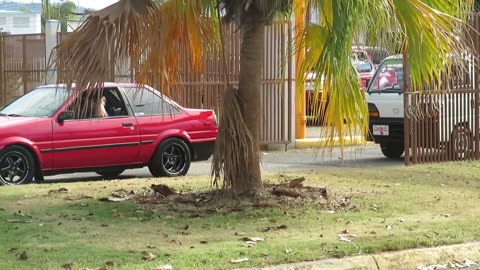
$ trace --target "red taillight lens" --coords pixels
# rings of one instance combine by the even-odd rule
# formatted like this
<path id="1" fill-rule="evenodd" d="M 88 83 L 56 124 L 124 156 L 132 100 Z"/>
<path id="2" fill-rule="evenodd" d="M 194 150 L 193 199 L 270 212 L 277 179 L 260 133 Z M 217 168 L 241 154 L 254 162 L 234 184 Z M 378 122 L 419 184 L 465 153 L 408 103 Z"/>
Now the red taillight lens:
<path id="1" fill-rule="evenodd" d="M 218 126 L 218 120 L 216 115 L 214 111 L 213 113 L 213 117 L 215 126 Z"/>
<path id="2" fill-rule="evenodd" d="M 373 118 L 376 117 L 380 117 L 380 116 L 379 112 L 377 108 L 374 104 L 370 103 L 368 103 L 368 105 L 369 117 Z"/>

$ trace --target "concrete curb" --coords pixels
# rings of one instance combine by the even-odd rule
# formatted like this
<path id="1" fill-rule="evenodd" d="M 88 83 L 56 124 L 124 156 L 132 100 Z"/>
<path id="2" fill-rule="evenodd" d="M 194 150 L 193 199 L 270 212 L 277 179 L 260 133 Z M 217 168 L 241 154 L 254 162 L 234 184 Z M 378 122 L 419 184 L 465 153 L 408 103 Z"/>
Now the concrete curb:
<path id="1" fill-rule="evenodd" d="M 295 142 L 295 148 L 298 149 L 312 148 L 316 147 L 335 146 L 339 146 L 340 144 L 340 137 L 336 137 L 332 139 L 326 138 L 318 138 L 296 139 Z M 365 138 L 362 136 L 353 136 L 349 137 L 345 137 L 344 140 L 344 145 L 346 146 L 357 145 L 361 145 L 366 143 Z"/>
<path id="2" fill-rule="evenodd" d="M 480 261 L 480 242 L 475 242 L 456 245 L 428 248 L 407 250 L 394 252 L 388 252 L 370 255 L 364 255 L 344 258 L 342 259 L 327 259 L 319 261 L 297 263 L 255 268 L 250 268 L 250 270 L 322 270 L 326 269 L 331 270 L 347 270 L 370 269 L 374 270 L 395 269 L 408 269 L 415 270 L 421 265 L 431 265 L 441 263 L 447 263 L 456 260 L 462 261 L 467 258 L 474 261 Z"/>

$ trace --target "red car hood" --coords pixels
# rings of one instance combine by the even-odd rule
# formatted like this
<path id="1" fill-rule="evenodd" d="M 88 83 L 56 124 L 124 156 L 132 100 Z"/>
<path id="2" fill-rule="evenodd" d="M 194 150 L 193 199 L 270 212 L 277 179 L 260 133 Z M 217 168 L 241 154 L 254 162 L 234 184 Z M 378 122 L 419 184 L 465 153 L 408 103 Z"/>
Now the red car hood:
<path id="1" fill-rule="evenodd" d="M 0 116 L 0 128 L 7 128 L 19 126 L 23 126 L 31 124 L 35 122 L 38 122 L 38 118 L 30 117 L 26 117 L 6 116 Z"/>

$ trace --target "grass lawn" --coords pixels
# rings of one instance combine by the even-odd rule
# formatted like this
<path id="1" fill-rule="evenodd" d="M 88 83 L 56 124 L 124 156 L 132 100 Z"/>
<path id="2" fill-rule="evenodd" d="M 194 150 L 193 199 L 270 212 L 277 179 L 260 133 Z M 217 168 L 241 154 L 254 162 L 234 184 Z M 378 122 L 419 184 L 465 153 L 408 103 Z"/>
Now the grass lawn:
<path id="1" fill-rule="evenodd" d="M 161 269 L 166 263 L 177 269 L 226 269 L 284 263 L 378 252 L 480 240 L 480 224 L 478 220 L 480 204 L 480 162 L 451 163 L 403 168 L 333 168 L 314 171 L 264 175 L 265 181 L 273 183 L 302 176 L 306 178 L 304 185 L 326 187 L 333 202 L 305 199 L 284 199 L 276 206 L 258 207 L 243 201 L 219 201 L 198 208 L 177 203 L 147 204 L 132 200 L 121 202 L 106 202 L 99 200 L 120 189 L 133 190 L 144 199 L 152 198 L 151 184 L 165 184 L 185 192 L 208 190 L 210 178 L 196 176 L 173 179 L 136 179 L 31 185 L 0 188 L 0 269 L 131 269 Z M 243 237 L 260 237 L 264 239 L 251 247 L 245 247 Z M 65 187 L 69 193 L 48 193 Z M 144 260 L 144 255 L 150 253 L 156 256 L 153 260 Z M 232 259 L 249 258 L 246 262 L 232 263 Z"/>

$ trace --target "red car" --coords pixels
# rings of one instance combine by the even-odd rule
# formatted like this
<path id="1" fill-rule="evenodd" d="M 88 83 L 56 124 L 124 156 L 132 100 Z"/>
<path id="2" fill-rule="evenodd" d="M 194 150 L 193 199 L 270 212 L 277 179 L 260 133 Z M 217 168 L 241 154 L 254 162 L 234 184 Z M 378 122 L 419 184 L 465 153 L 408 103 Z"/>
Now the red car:
<path id="1" fill-rule="evenodd" d="M 206 160 L 211 156 L 218 131 L 215 113 L 210 110 L 190 109 L 184 108 L 149 86 L 139 86 L 135 84 L 105 83 L 104 88 L 93 91 L 67 91 L 65 87 L 53 85 L 39 87 L 16 100 L 0 110 L 0 185 L 13 185 L 44 180 L 42 176 L 83 171 L 93 171 L 105 177 L 115 177 L 127 169 L 147 166 L 154 177 L 167 176 L 171 177 L 184 175 L 188 172 L 191 161 Z"/>

